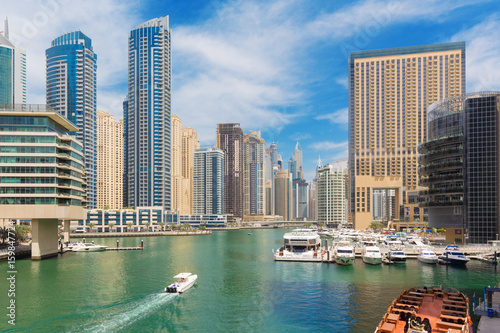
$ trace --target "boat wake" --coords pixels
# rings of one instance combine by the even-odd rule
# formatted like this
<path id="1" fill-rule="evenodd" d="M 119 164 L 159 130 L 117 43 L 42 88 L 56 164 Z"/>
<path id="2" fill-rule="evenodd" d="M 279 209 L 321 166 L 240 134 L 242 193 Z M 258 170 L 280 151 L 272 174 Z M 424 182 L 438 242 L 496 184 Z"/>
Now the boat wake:
<path id="1" fill-rule="evenodd" d="M 98 324 L 93 323 L 91 327 L 86 327 L 81 331 L 90 332 L 108 332 L 120 330 L 130 325 L 140 319 L 148 315 L 152 312 L 168 302 L 179 294 L 160 293 L 147 296 L 143 299 L 127 304 L 126 308 L 125 312 L 119 313 L 108 313 L 104 318 L 100 318 L 100 323 Z"/>

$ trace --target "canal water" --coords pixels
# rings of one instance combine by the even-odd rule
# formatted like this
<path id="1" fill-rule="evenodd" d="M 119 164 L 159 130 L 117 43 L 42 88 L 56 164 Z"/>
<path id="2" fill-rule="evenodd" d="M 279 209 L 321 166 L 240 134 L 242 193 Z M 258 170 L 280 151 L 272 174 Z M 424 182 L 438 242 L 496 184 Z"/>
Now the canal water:
<path id="1" fill-rule="evenodd" d="M 496 266 L 472 260 L 465 268 L 421 264 L 416 260 L 409 260 L 405 267 L 364 265 L 358 258 L 353 266 L 344 267 L 333 264 L 286 262 L 273 262 L 272 250 L 281 246 L 284 229 L 246 231 L 219 231 L 207 236 L 157 237 L 144 238 L 145 249 L 141 251 L 110 251 L 95 253 L 67 253 L 57 258 L 35 262 L 24 260 L 16 262 L 16 327 L 7 324 L 7 262 L 0 263 L 0 269 L 4 278 L 0 279 L 1 307 L 5 313 L 1 315 L 0 331 L 19 332 L 312 332 L 373 332 L 389 305 L 405 288 L 423 284 L 456 287 L 472 299 L 474 293 L 481 298 L 483 286 L 498 285 L 499 279 Z M 199 274 L 197 285 L 181 295 L 167 294 L 161 291 L 180 270 Z M 139 246 L 141 238 L 120 238 L 120 246 Z M 116 239 L 94 239 L 95 243 L 116 247 Z"/>

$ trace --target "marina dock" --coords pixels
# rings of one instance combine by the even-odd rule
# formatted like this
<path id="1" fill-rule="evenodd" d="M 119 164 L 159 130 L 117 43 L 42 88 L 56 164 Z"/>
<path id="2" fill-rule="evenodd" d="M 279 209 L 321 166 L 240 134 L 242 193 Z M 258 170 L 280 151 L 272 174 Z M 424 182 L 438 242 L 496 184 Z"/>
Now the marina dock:
<path id="1" fill-rule="evenodd" d="M 145 248 L 141 247 L 119 247 L 115 248 L 106 248 L 106 251 L 112 251 L 129 250 L 142 250 Z"/>
<path id="2" fill-rule="evenodd" d="M 477 332 L 480 333 L 494 332 L 499 330 L 500 324 L 500 287 L 484 287 L 484 294 L 483 298 L 479 298 L 478 305 L 474 307 L 474 314 L 479 317 L 479 322 Z M 474 299 L 474 306 L 475 304 L 475 297 Z"/>

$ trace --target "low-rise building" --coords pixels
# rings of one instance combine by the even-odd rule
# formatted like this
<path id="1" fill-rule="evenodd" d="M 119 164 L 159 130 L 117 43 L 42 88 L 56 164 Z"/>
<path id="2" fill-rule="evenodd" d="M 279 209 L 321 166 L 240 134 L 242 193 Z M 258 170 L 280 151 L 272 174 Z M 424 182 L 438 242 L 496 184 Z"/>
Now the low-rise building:
<path id="1" fill-rule="evenodd" d="M 85 221 L 81 220 L 78 223 L 76 230 L 81 230 L 85 232 L 114 232 L 149 231 L 161 230 L 162 226 L 164 212 L 163 207 L 160 206 L 156 207 L 138 207 L 134 209 L 106 210 L 101 209 L 87 210 L 87 217 Z"/>

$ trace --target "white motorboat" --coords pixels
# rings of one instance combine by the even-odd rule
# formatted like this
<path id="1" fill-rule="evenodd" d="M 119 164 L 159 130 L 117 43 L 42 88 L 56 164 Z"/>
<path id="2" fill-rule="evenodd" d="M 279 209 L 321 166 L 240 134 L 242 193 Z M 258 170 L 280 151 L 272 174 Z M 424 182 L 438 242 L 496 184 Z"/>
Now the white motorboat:
<path id="1" fill-rule="evenodd" d="M 466 265 L 467 263 L 470 259 L 465 256 L 463 252 L 459 250 L 459 248 L 455 245 L 448 245 L 442 255 L 438 257 L 438 263 L 442 264 L 461 265 Z"/>
<path id="2" fill-rule="evenodd" d="M 83 243 L 80 242 L 76 243 L 72 243 L 68 244 L 68 250 L 75 252 L 89 252 L 102 251 L 106 250 L 107 246 L 92 244 L 94 243 Z"/>
<path id="3" fill-rule="evenodd" d="M 436 264 L 438 261 L 438 257 L 433 251 L 426 249 L 422 249 L 417 257 L 418 261 L 429 264 Z"/>
<path id="4" fill-rule="evenodd" d="M 386 256 L 382 259 L 382 262 L 386 264 L 405 264 L 406 262 L 407 257 L 403 251 L 401 250 L 390 250 Z"/>
<path id="5" fill-rule="evenodd" d="M 363 249 L 362 258 L 363 262 L 367 264 L 377 265 L 381 264 L 382 260 L 382 257 L 379 248 L 375 246 L 368 246 Z"/>
<path id="6" fill-rule="evenodd" d="M 343 266 L 352 265 L 354 262 L 355 258 L 354 247 L 346 244 L 340 244 L 335 248 L 334 252 L 335 262 L 340 265 L 345 265 Z"/>
<path id="7" fill-rule="evenodd" d="M 297 229 L 284 235 L 284 245 L 274 253 L 274 259 L 277 261 L 303 261 L 322 262 L 322 255 L 320 237 L 317 233 L 306 229 Z"/>
<path id="8" fill-rule="evenodd" d="M 185 272 L 177 274 L 177 275 L 173 278 L 178 280 L 167 287 L 165 288 L 165 292 L 170 293 L 181 293 L 187 290 L 192 287 L 195 283 L 197 279 L 198 276 L 191 273 Z"/>

